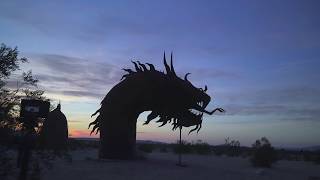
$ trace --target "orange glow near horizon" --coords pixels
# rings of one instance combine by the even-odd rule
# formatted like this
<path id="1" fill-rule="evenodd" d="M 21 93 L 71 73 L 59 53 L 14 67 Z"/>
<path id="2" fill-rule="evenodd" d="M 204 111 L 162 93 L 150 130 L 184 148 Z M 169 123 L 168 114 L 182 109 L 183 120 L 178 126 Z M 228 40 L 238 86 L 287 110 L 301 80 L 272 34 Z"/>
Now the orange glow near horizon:
<path id="1" fill-rule="evenodd" d="M 69 132 L 69 137 L 76 138 L 99 138 L 99 133 L 96 135 L 94 132 L 91 136 L 90 134 L 91 130 L 82 130 L 70 129 Z"/>
<path id="2" fill-rule="evenodd" d="M 149 132 L 147 133 L 137 132 L 137 140 L 148 140 L 166 142 L 171 142 L 175 141 L 175 138 L 173 138 L 168 135 L 162 133 L 154 132 L 153 133 Z M 99 132 L 98 134 L 92 133 L 94 134 L 90 135 L 91 130 L 81 129 L 82 130 L 76 129 L 70 129 L 69 132 L 69 137 L 72 138 L 99 138 Z"/>

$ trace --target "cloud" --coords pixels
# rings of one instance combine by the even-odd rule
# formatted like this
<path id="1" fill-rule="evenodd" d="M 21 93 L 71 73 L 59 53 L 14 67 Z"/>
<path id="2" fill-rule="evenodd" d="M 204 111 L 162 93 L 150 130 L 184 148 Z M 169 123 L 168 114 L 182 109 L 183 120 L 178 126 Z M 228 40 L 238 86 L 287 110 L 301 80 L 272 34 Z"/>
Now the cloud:
<path id="1" fill-rule="evenodd" d="M 62 94 L 66 95 L 75 96 L 79 96 L 83 97 L 81 96 L 97 97 L 101 97 L 105 95 L 105 94 L 100 93 L 96 93 L 87 91 L 62 91 Z"/>
<path id="2" fill-rule="evenodd" d="M 227 110 L 227 114 L 232 115 L 288 115 L 292 117 L 296 117 L 292 119 L 297 119 L 298 116 L 302 117 L 315 118 L 320 117 L 320 111 L 319 107 L 296 107 L 288 105 L 279 105 L 275 104 L 259 105 L 252 104 L 246 105 L 234 104 L 230 104 L 223 107 Z"/>
<path id="3" fill-rule="evenodd" d="M 84 59 L 60 55 L 52 54 L 33 54 L 30 63 L 28 67 L 32 67 L 34 74 L 40 81 L 39 86 L 49 93 L 60 94 L 67 96 L 81 97 L 98 98 L 102 98 L 106 94 L 106 90 L 112 85 L 119 81 L 123 73 L 120 69 L 113 65 L 105 62 L 99 62 L 91 61 Z"/>
<path id="4" fill-rule="evenodd" d="M 107 6 L 105 7 L 94 7 L 94 12 L 88 7 L 84 14 L 82 10 L 74 10 L 78 8 L 82 9 L 82 6 L 89 6 L 92 4 L 82 3 L 54 3 L 46 2 L 44 3 L 40 2 L 31 4 L 22 2 L 13 1 L 9 2 L 3 2 L 0 14 L 0 18 L 4 18 L 18 23 L 26 27 L 30 27 L 50 37 L 69 38 L 79 39 L 84 42 L 88 42 L 88 41 L 96 43 L 103 42 L 108 39 L 125 35 L 126 36 L 144 35 L 162 33 L 165 29 L 160 30 L 157 25 L 157 21 L 149 21 L 155 25 L 145 26 L 145 18 L 137 18 L 135 19 L 128 13 L 119 14 L 116 16 L 108 11 L 114 11 L 114 9 L 111 5 L 100 4 L 100 6 Z"/>
<path id="5" fill-rule="evenodd" d="M 31 62 L 23 65 L 22 69 L 27 70 L 31 68 L 35 77 L 39 79 L 39 88 L 45 90 L 47 95 L 54 99 L 60 96 L 62 99 L 66 99 L 66 95 L 73 98 L 68 98 L 71 102 L 78 98 L 102 99 L 111 87 L 120 81 L 120 79 L 125 72 L 121 70 L 121 68 L 110 63 L 68 56 L 57 54 L 27 54 Z M 203 68 L 201 69 L 190 69 L 190 72 L 195 76 L 195 80 L 191 82 L 201 81 L 206 78 L 230 78 L 239 77 L 235 74 L 230 72 L 219 70 L 215 70 L 208 68 Z M 162 71 L 165 69 L 161 63 L 159 68 L 158 66 L 156 70 Z M 129 63 L 127 67 L 134 69 L 133 64 Z M 14 87 L 17 83 L 13 81 L 9 83 Z M 182 74 L 181 78 L 183 78 Z"/>
<path id="6" fill-rule="evenodd" d="M 316 103 L 320 102 L 320 89 L 316 87 L 307 86 L 297 86 L 293 87 L 287 87 L 283 88 L 271 89 L 259 90 L 256 94 L 256 103 L 260 103 L 260 104 L 272 102 L 276 101 L 279 103 L 295 104 L 299 105 L 300 104 L 302 105 L 306 103 Z"/>
<path id="7" fill-rule="evenodd" d="M 320 89 L 313 88 L 309 87 L 288 87 L 284 88 L 279 88 L 260 90 L 253 91 L 235 95 L 230 94 L 230 100 L 224 103 L 223 107 L 226 111 L 228 115 L 253 115 L 257 116 L 270 115 L 274 115 L 283 120 L 304 120 L 319 121 L 320 113 Z"/>

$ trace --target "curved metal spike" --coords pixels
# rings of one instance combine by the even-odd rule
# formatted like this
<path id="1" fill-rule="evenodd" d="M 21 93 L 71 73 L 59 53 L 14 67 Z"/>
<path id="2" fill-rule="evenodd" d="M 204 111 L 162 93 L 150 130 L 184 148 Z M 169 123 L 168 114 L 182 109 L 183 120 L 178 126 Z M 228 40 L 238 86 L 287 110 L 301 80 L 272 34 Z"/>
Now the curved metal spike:
<path id="1" fill-rule="evenodd" d="M 141 64 L 142 67 L 144 71 L 148 71 L 147 67 L 143 64 Z"/>
<path id="2" fill-rule="evenodd" d="M 88 129 L 90 129 L 90 126 L 94 124 L 95 124 L 95 122 L 91 122 L 88 126 L 87 130 Z"/>
<path id="3" fill-rule="evenodd" d="M 96 136 L 100 131 L 100 127 L 98 127 L 95 134 Z"/>
<path id="4" fill-rule="evenodd" d="M 95 125 L 90 133 L 90 135 L 94 132 L 95 132 L 96 129 L 99 128 L 99 123 L 95 124 Z"/>
<path id="5" fill-rule="evenodd" d="M 173 123 L 173 126 L 172 130 L 176 130 L 180 125 L 178 124 L 180 124 L 178 119 L 176 123 Z"/>
<path id="6" fill-rule="evenodd" d="M 127 77 L 129 74 L 124 74 L 126 75 L 123 75 L 121 79 L 120 80 L 120 81 Z"/>
<path id="7" fill-rule="evenodd" d="M 202 126 L 202 124 L 201 122 L 197 131 L 197 134 L 199 132 Z"/>
<path id="8" fill-rule="evenodd" d="M 89 130 L 90 126 L 91 126 L 97 123 L 98 123 L 97 118 L 96 120 L 90 123 L 89 123 L 88 128 Z"/>
<path id="9" fill-rule="evenodd" d="M 161 127 L 165 125 L 166 123 L 167 125 L 167 122 L 172 118 L 170 118 L 167 116 L 163 117 L 165 118 L 161 118 L 156 122 L 164 122 L 159 126 L 157 127 Z"/>
<path id="10" fill-rule="evenodd" d="M 139 66 L 138 66 L 136 62 L 132 61 L 131 61 L 134 65 L 137 72 L 142 72 L 142 71 Z"/>
<path id="11" fill-rule="evenodd" d="M 176 123 L 173 128 L 171 129 L 174 130 L 175 130 L 179 127 Z"/>
<path id="12" fill-rule="evenodd" d="M 172 74 L 171 73 L 170 67 L 168 65 L 166 61 L 165 51 L 164 53 L 164 58 L 163 59 L 165 68 L 168 75 Z"/>
<path id="13" fill-rule="evenodd" d="M 204 91 L 205 93 L 208 89 L 206 84 L 205 87 Z"/>
<path id="14" fill-rule="evenodd" d="M 188 81 L 187 77 L 189 77 L 187 76 L 191 74 L 192 73 L 187 73 L 184 78 L 185 81 Z"/>
<path id="15" fill-rule="evenodd" d="M 192 132 L 198 129 L 199 125 L 197 124 L 195 128 L 189 131 L 188 135 Z"/>
<path id="16" fill-rule="evenodd" d="M 177 128 L 177 124 L 173 124 L 173 128 L 172 129 L 173 131 Z"/>
<path id="17" fill-rule="evenodd" d="M 149 122 L 159 116 L 158 115 L 156 112 L 152 111 L 147 117 L 147 121 L 144 121 L 146 122 L 142 125 L 145 125 L 149 123 Z"/>
<path id="18" fill-rule="evenodd" d="M 155 122 L 164 122 L 165 120 L 165 118 L 160 116 L 160 119 Z"/>
<path id="19" fill-rule="evenodd" d="M 167 120 L 166 120 L 159 126 L 157 127 L 161 127 L 164 126 L 166 123 L 167 125 Z"/>
<path id="20" fill-rule="evenodd" d="M 173 124 L 176 124 L 178 119 L 176 118 L 173 119 Z"/>
<path id="21" fill-rule="evenodd" d="M 145 63 L 150 67 L 150 71 L 155 71 L 156 70 L 155 67 L 151 64 L 149 63 Z"/>
<path id="22" fill-rule="evenodd" d="M 88 130 L 91 126 L 96 124 L 99 123 L 99 122 L 101 118 L 100 114 L 95 120 L 96 121 L 94 121 L 90 123 L 89 123 L 88 128 Z"/>
<path id="23" fill-rule="evenodd" d="M 121 69 L 123 70 L 129 73 L 129 74 L 134 73 L 134 71 L 130 69 L 126 69 L 125 68 Z"/>
<path id="24" fill-rule="evenodd" d="M 140 67 L 142 67 L 143 71 L 147 71 L 148 70 L 144 64 L 140 63 L 140 61 L 137 61 Z"/>
<path id="25" fill-rule="evenodd" d="M 102 108 L 99 108 L 96 112 L 91 115 L 91 117 L 95 116 L 99 111 L 100 113 L 100 109 Z"/>
<path id="26" fill-rule="evenodd" d="M 171 51 L 171 63 L 170 61 L 171 65 L 171 71 L 174 76 L 177 76 L 174 69 L 173 64 L 173 54 Z"/>

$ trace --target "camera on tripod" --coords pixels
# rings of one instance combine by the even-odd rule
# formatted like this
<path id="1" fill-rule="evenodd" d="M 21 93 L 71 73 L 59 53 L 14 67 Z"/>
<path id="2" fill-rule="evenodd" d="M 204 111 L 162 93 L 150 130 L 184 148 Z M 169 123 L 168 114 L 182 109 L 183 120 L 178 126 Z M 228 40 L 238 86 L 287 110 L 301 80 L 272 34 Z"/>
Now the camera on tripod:
<path id="1" fill-rule="evenodd" d="M 25 127 L 36 127 L 37 125 L 37 119 L 40 118 L 47 118 L 49 111 L 50 106 L 50 102 L 41 100 L 34 100 L 26 99 L 22 99 L 21 101 L 20 118 L 20 122 L 22 122 L 23 123 Z"/>

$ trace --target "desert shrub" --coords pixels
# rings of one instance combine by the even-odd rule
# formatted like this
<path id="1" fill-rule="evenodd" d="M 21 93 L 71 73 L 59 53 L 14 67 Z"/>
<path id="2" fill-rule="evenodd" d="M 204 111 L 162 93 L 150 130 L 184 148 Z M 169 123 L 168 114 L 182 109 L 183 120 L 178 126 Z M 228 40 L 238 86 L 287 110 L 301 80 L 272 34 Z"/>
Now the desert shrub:
<path id="1" fill-rule="evenodd" d="M 253 156 L 251 160 L 251 161 L 254 166 L 261 167 L 266 167 L 270 168 L 273 163 L 277 161 L 276 154 L 276 152 L 267 138 L 264 137 L 260 139 L 262 140 L 256 140 L 256 141 L 252 146 L 254 150 Z"/>
<path id="2" fill-rule="evenodd" d="M 186 141 L 183 141 L 182 139 L 181 144 L 180 146 L 179 141 L 177 141 L 177 143 L 173 145 L 173 152 L 176 153 L 187 154 L 192 153 L 192 144 Z"/>
<path id="3" fill-rule="evenodd" d="M 204 142 L 203 142 L 200 140 L 199 140 L 194 144 L 192 145 L 193 147 L 194 152 L 198 154 L 205 155 L 209 154 L 213 151 L 211 151 L 211 147 L 208 143 Z"/>
<path id="4" fill-rule="evenodd" d="M 153 144 L 149 144 L 145 143 L 147 144 L 140 144 L 138 147 L 138 149 L 142 151 L 147 153 L 151 153 L 155 148 Z"/>
<path id="5" fill-rule="evenodd" d="M 241 154 L 240 147 L 240 142 L 237 140 L 230 140 L 230 139 L 228 136 L 225 140 L 225 144 L 224 145 L 226 148 L 226 155 L 231 156 L 239 156 Z"/>

